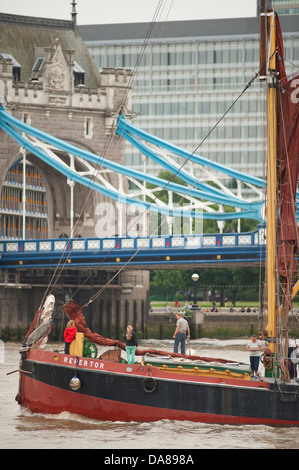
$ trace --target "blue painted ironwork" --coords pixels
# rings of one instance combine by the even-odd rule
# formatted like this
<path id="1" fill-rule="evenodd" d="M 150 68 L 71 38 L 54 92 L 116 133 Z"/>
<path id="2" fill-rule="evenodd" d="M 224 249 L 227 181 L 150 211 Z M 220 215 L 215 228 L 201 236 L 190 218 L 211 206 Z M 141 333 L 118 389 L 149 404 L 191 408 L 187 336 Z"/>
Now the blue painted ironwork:
<path id="1" fill-rule="evenodd" d="M 167 142 L 140 129 L 128 122 L 124 116 L 120 115 L 118 119 L 118 126 L 116 130 L 117 134 L 125 138 L 141 152 L 165 168 L 173 173 L 177 173 L 177 168 L 173 167 L 152 151 L 142 144 L 141 139 L 164 149 L 178 156 L 213 170 L 220 172 L 243 182 L 262 188 L 267 188 L 267 182 L 260 178 L 239 171 L 203 157 L 191 152 L 186 151 L 175 145 Z M 256 220 L 262 220 L 261 213 L 263 202 L 255 202 L 248 203 L 237 198 L 228 196 L 229 202 L 223 203 L 247 210 L 248 218 L 252 218 Z M 206 190 L 206 197 L 209 198 L 213 194 L 220 194 L 219 190 L 209 185 L 204 184 L 193 178 L 184 171 L 180 170 L 179 177 L 188 183 Z M 235 214 L 235 218 L 239 218 L 240 213 Z M 299 193 L 297 190 L 296 197 L 299 200 Z M 297 220 L 299 220 L 298 210 L 297 212 Z M 255 216 L 251 216 L 255 211 Z"/>
<path id="2" fill-rule="evenodd" d="M 128 122 L 124 116 L 120 114 L 118 121 L 118 125 L 116 133 L 127 139 L 129 135 L 133 135 L 153 144 L 163 148 L 179 156 L 201 165 L 220 172 L 229 176 L 262 188 L 264 187 L 264 181 L 260 178 L 255 177 L 248 174 L 245 174 L 236 170 L 225 166 L 217 162 L 184 150 L 173 144 L 171 144 L 140 129 Z M 209 186 L 209 190 L 213 192 L 216 188 Z"/>
<path id="3" fill-rule="evenodd" d="M 8 240 L 0 242 L 0 269 L 47 268 L 56 266 L 59 262 L 71 267 L 87 266 L 119 267 L 128 262 L 134 254 L 134 258 L 130 262 L 130 267 L 145 267 L 164 266 L 213 265 L 221 266 L 226 264 L 243 265 L 257 265 L 265 260 L 265 227 L 260 227 L 254 232 L 178 236 L 103 238 L 49 239 L 45 240 Z"/>
<path id="4" fill-rule="evenodd" d="M 61 161 L 53 160 L 42 147 L 39 143 L 27 138 L 25 134 L 39 140 L 60 150 L 83 159 L 99 168 L 103 167 L 139 181 L 153 184 L 162 189 L 166 187 L 170 191 L 200 200 L 205 200 L 222 206 L 226 205 L 238 209 L 238 211 L 228 212 L 221 211 L 213 212 L 184 209 L 184 217 L 213 219 L 219 221 L 249 218 L 262 222 L 262 208 L 265 201 L 247 201 L 233 195 L 224 194 L 220 189 L 199 181 L 196 177 L 190 175 L 182 168 L 178 171 L 177 167 L 164 159 L 141 142 L 141 140 L 148 142 L 193 162 L 205 166 L 211 170 L 215 170 L 251 185 L 261 188 L 264 184 L 262 179 L 243 173 L 182 149 L 172 144 L 168 143 L 137 128 L 127 121 L 123 115 L 119 116 L 116 133 L 127 140 L 146 156 L 152 159 L 174 174 L 178 173 L 180 178 L 186 182 L 188 186 L 176 183 L 127 167 L 63 141 L 31 126 L 17 119 L 5 111 L 4 107 L 0 106 L 0 127 L 24 148 L 61 173 L 69 179 L 101 193 L 119 203 L 140 206 L 144 209 L 172 217 L 182 217 L 182 209 L 178 207 L 170 207 L 134 198 L 127 194 L 123 194 L 119 191 L 106 187 L 98 182 L 78 173 L 75 169 L 68 166 Z M 296 217 L 299 221 L 299 211 Z"/>
<path id="5" fill-rule="evenodd" d="M 261 221 L 261 212 L 262 202 L 250 203 L 236 197 L 223 194 L 220 190 L 200 182 L 195 178 L 189 175 L 184 171 L 180 171 L 180 178 L 194 187 L 188 187 L 177 183 L 169 182 L 161 178 L 149 175 L 116 163 L 68 143 L 26 124 L 7 113 L 2 105 L 0 109 L 0 127 L 22 146 L 42 160 L 63 174 L 68 178 L 103 194 L 121 203 L 130 204 L 141 206 L 145 209 L 171 216 L 181 216 L 181 209 L 170 208 L 136 199 L 105 187 L 97 182 L 80 175 L 76 171 L 61 163 L 52 159 L 40 148 L 34 143 L 25 138 L 24 133 L 56 147 L 61 150 L 84 159 L 94 164 L 98 167 L 104 167 L 126 176 L 130 176 L 142 181 L 157 185 L 162 188 L 166 186 L 168 190 L 177 192 L 182 195 L 187 195 L 220 204 L 240 208 L 241 212 L 221 212 L 213 213 L 184 210 L 185 217 L 216 219 L 214 220 L 230 220 L 234 218 L 250 218 Z M 153 153 L 149 152 L 142 144 L 137 142 L 121 127 L 124 123 L 124 118 L 120 118 L 117 133 L 122 135 L 136 145 L 148 156 L 153 157 Z M 165 166 L 161 157 L 156 156 L 159 162 L 173 173 L 175 169 L 170 165 Z M 136 128 L 126 123 L 125 126 L 130 128 L 133 132 L 137 132 Z M 140 131 L 143 135 L 147 134 Z M 155 138 L 158 142 L 161 140 Z M 192 156 L 190 160 L 196 157 Z"/>

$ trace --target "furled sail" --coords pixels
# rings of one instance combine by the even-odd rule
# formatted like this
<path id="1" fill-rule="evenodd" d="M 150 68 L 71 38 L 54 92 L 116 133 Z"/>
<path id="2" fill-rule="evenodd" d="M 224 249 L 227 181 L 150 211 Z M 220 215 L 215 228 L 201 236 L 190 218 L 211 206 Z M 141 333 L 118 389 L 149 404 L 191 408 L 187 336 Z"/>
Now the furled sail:
<path id="1" fill-rule="evenodd" d="M 299 167 L 299 75 L 290 77 L 286 76 L 283 47 L 282 33 L 278 16 L 276 14 L 277 69 L 278 76 L 277 101 L 276 105 L 277 113 L 277 147 L 278 151 L 277 164 L 278 215 L 278 241 L 277 268 L 282 280 L 282 291 L 283 297 L 280 322 L 281 329 L 280 340 L 281 353 L 283 357 L 288 357 L 288 318 L 289 312 L 292 308 L 292 292 L 296 271 L 296 253 L 298 249 L 298 228 L 296 220 L 296 195 Z"/>
<path id="2" fill-rule="evenodd" d="M 279 240 L 278 263 L 279 275 L 286 279 L 292 281 L 295 270 L 295 256 L 298 246 L 298 229 L 296 221 L 296 192 L 298 179 L 299 165 L 299 75 L 288 79 L 286 75 L 284 62 L 282 34 L 278 17 L 277 15 L 277 47 L 278 59 L 277 63 L 279 75 L 279 89 L 277 95 L 278 144 L 278 184 L 279 206 Z"/>

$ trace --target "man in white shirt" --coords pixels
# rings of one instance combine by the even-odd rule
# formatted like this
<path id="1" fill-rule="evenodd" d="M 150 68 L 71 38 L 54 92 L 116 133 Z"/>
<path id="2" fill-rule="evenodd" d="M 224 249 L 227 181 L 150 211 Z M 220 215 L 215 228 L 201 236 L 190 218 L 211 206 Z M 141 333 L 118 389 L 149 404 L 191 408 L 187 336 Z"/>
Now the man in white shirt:
<path id="1" fill-rule="evenodd" d="M 181 354 L 185 354 L 185 350 L 186 338 L 187 334 L 189 339 L 190 337 L 190 329 L 187 320 L 182 317 L 182 313 L 178 312 L 176 316 L 177 320 L 176 327 L 173 337 L 175 341 L 174 342 L 174 352 L 178 354 L 178 349 L 180 343 L 181 345 Z"/>
<path id="2" fill-rule="evenodd" d="M 261 342 L 257 340 L 256 334 L 251 336 L 251 340 L 247 345 L 247 350 L 249 351 L 250 365 L 252 370 L 252 374 L 251 377 L 255 377 L 257 378 L 259 377 L 258 372 L 260 357 L 262 346 Z"/>

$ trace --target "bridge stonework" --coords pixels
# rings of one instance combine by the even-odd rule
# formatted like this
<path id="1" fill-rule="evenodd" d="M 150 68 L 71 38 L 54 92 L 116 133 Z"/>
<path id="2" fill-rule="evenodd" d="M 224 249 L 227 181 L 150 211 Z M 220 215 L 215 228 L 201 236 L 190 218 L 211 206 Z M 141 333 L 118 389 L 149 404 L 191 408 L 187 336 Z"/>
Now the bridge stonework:
<path id="1" fill-rule="evenodd" d="M 7 111 L 20 120 L 49 134 L 119 163 L 124 163 L 125 141 L 114 134 L 115 119 L 120 111 L 130 117 L 132 111 L 130 79 L 132 74 L 130 70 L 120 69 L 105 69 L 99 72 L 78 32 L 75 21 L 68 21 L 0 14 L 0 101 Z M 129 271 L 139 281 L 129 285 L 130 289 L 124 288 L 121 279 L 115 286 L 109 285 L 87 311 L 93 324 L 112 334 L 119 328 L 125 329 L 125 321 L 137 322 L 136 327 L 140 329 L 144 326 L 144 306 L 147 301 L 149 282 L 147 271 Z M 1 272 L 0 287 L 0 328 L 10 328 L 15 331 L 19 328 L 26 328 L 33 317 L 44 295 L 47 285 L 46 280 L 50 280 L 54 270 L 43 269 L 43 279 L 40 283 L 40 269 L 24 270 L 30 279 L 26 283 L 18 278 L 19 274 L 11 269 Z M 67 178 L 27 151 L 26 159 L 42 176 L 46 192 L 48 211 L 48 237 L 57 238 L 63 234 L 70 235 L 70 188 Z M 74 236 L 91 237 L 100 236 L 96 231 L 97 205 L 108 200 L 98 193 L 76 183 L 74 187 Z M 22 150 L 17 142 L 0 129 L 0 191 L 10 167 L 22 157 Z M 55 287 L 59 304 L 64 303 L 65 299 L 76 290 L 75 283 L 65 285 L 63 274 Z M 100 284 L 89 285 L 77 295 L 78 304 L 82 305 L 103 285 L 102 280 Z M 94 268 L 96 275 L 100 270 L 107 278 L 116 271 L 108 271 L 99 266 Z M 117 175 L 109 174 L 109 182 L 116 183 Z M 72 272 L 79 274 L 83 270 L 75 267 Z M 97 317 L 99 308 L 104 309 Z M 66 162 L 70 156 L 65 156 Z"/>

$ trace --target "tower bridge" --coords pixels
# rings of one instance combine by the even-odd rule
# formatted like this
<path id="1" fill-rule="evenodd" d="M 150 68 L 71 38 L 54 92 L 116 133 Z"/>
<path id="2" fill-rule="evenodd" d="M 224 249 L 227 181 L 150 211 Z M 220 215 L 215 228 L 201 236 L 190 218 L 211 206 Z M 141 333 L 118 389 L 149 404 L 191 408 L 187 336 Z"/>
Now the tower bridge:
<path id="1" fill-rule="evenodd" d="M 68 269 L 90 267 L 100 269 L 125 267 L 127 269 L 163 269 L 178 268 L 231 267 L 258 266 L 265 261 L 265 227 L 260 227 L 257 231 L 246 233 L 236 233 L 172 236 L 108 238 L 93 238 L 29 240 L 0 241 L 1 260 L 0 258 L 0 270 L 18 270 L 44 268 L 55 268 L 58 264 L 66 266 Z"/>
<path id="2" fill-rule="evenodd" d="M 89 307 L 86 319 L 91 328 L 109 334 L 109 326 L 132 323 L 143 332 L 146 319 L 149 296 L 149 269 L 256 266 L 265 261 L 265 233 L 262 225 L 253 233 L 223 233 L 230 220 L 252 219 L 263 225 L 265 214 L 265 181 L 222 165 L 197 153 L 192 153 L 138 129 L 130 120 L 134 114 L 131 89 L 132 70 L 105 68 L 99 71 L 89 55 L 78 32 L 74 14 L 71 21 L 24 17 L 17 15 L 0 14 L 1 49 L 0 54 L 0 167 L 2 196 L 0 210 L 0 327 L 26 328 L 39 306 L 50 282 L 59 306 L 77 291 L 76 286 L 81 285 L 79 305 L 86 303 L 99 287 L 109 284 L 109 288 Z M 141 172 L 124 165 L 125 145 L 131 145 L 142 154 L 145 169 Z M 147 166 L 148 159 L 157 163 L 172 176 L 168 179 L 149 174 Z M 151 230 L 149 213 L 157 215 L 158 225 L 163 217 L 166 222 L 162 237 Z M 216 220 L 220 233 L 202 234 L 201 219 Z M 97 222 L 102 209 L 107 211 L 106 230 Z M 182 217 L 188 220 L 189 232 L 172 229 L 182 227 Z M 232 181 L 231 188 L 224 185 L 224 179 Z M 139 210 L 137 218 L 135 208 Z"/>

